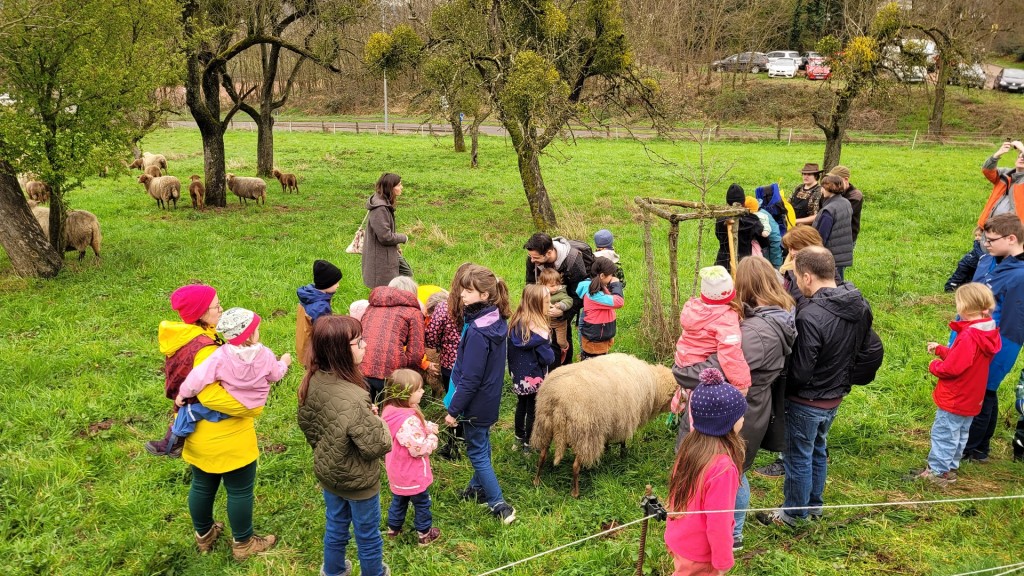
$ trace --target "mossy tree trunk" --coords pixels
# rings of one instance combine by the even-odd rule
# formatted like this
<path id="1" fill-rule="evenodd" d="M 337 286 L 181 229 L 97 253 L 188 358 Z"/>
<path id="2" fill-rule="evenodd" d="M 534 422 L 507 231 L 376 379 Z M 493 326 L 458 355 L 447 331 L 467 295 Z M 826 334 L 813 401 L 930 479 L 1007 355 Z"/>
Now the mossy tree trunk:
<path id="1" fill-rule="evenodd" d="M 23 195 L 13 170 L 6 162 L 0 161 L 0 243 L 10 260 L 15 273 L 22 277 L 33 277 L 50 278 L 56 276 L 63 266 L 63 258 L 53 247 L 34 218 Z"/>

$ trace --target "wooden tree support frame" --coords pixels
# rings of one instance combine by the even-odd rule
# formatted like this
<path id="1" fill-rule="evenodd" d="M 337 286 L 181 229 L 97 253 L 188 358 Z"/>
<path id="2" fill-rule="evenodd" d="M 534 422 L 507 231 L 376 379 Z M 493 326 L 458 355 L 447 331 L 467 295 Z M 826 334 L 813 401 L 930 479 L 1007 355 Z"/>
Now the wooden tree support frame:
<path id="1" fill-rule="evenodd" d="M 679 318 L 679 222 L 698 219 L 700 227 L 698 232 L 693 273 L 693 284 L 690 290 L 691 297 L 696 291 L 696 274 L 700 267 L 700 253 L 705 233 L 705 220 L 751 213 L 748 209 L 734 206 L 724 206 L 664 198 L 643 198 L 639 196 L 633 199 L 643 214 L 644 235 L 643 239 L 644 261 L 647 267 L 647 292 L 643 310 L 649 326 L 655 333 L 655 348 L 666 335 L 675 333 L 675 319 Z M 653 216 L 669 221 L 669 282 L 672 292 L 672 322 L 666 321 L 659 288 L 657 284 L 657 272 L 654 260 L 654 247 L 651 232 Z M 732 271 L 736 270 L 733 233 L 734 225 L 727 225 Z M 680 212 L 676 208 L 683 208 L 690 211 Z"/>

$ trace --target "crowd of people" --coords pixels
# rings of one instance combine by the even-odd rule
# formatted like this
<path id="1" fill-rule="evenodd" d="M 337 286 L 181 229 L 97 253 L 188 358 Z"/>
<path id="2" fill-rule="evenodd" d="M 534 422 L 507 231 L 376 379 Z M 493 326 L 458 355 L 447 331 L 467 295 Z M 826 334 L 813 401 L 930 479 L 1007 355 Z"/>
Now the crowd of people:
<path id="1" fill-rule="evenodd" d="M 517 510 L 507 501 L 491 459 L 491 431 L 497 420 L 507 372 L 517 401 L 513 425 L 517 449 L 529 452 L 536 396 L 549 372 L 574 360 L 577 345 L 581 361 L 610 352 L 616 340 L 616 310 L 624 305 L 625 274 L 610 230 L 597 231 L 593 244 L 537 232 L 525 242 L 524 287 L 513 310 L 507 283 L 486 267 L 466 262 L 455 271 L 449 289 L 417 285 L 399 246 L 410 239 L 396 230 L 395 205 L 403 190 L 400 176 L 384 174 L 368 202 L 361 275 L 370 298 L 350 303 L 346 314 L 336 313 L 332 299 L 342 279 L 341 270 L 326 260 L 314 261 L 312 282 L 297 289 L 296 353 L 305 373 L 298 391 L 298 423 L 313 452 L 313 469 L 324 498 L 326 523 L 321 575 L 350 575 L 346 550 L 353 534 L 362 575 L 391 574 L 383 556 L 384 538 L 400 538 L 411 503 L 417 544 L 427 546 L 442 536 L 431 512 L 432 454 L 458 459 L 461 445 L 474 471 L 460 498 L 483 505 L 502 524 L 514 523 Z M 867 300 L 844 275 L 853 262 L 864 196 L 850 184 L 850 169 L 839 165 L 823 178 L 816 164 L 805 165 L 802 184 L 785 200 L 776 185 L 761 186 L 751 198 L 735 183 L 727 191 L 728 204 L 748 207 L 748 213 L 715 222 L 722 244 L 717 265 L 700 270 L 700 291 L 682 310 L 673 371 L 679 386 L 670 408 L 678 417 L 677 453 L 669 479 L 670 518 L 664 535 L 678 574 L 714 574 L 728 572 L 742 543 L 750 492 L 747 475 L 760 448 L 781 454 L 763 473 L 785 476 L 779 508 L 756 517 L 762 524 L 792 526 L 822 518 L 828 462 L 828 432 L 851 386 L 872 382 L 884 355 Z M 213 518 L 213 501 L 221 483 L 225 485 L 233 555 L 238 561 L 272 548 L 277 538 L 253 533 L 253 492 L 258 454 L 253 420 L 261 414 L 272 383 L 282 378 L 292 362 L 289 353 L 278 357 L 259 342 L 259 314 L 237 307 L 224 311 L 213 287 L 195 284 L 176 289 L 170 300 L 181 321 L 162 321 L 158 334 L 166 372 L 165 392 L 177 413 L 164 438 L 145 444 L 153 455 L 180 456 L 193 468 L 188 502 L 198 550 L 209 552 L 226 526 Z M 1003 148 L 984 165 L 996 187 L 981 219 L 979 244 L 988 250 L 978 261 L 973 281 L 956 284 L 957 319 L 948 345 L 927 344 L 938 357 L 929 368 L 938 379 L 935 395 L 937 409 L 927 466 L 912 477 L 942 485 L 954 482 L 961 459 L 985 461 L 997 413 L 995 390 L 1014 364 L 1024 338 L 1024 238 L 1016 195 L 1024 194 L 1024 144 L 1012 143 L 1020 152 L 1015 173 L 994 172 Z M 446 433 L 423 415 L 424 376 L 441 379 Z M 391 494 L 382 536 L 382 471 Z M 1024 418 L 1014 441 L 1014 456 L 1024 458 Z"/>

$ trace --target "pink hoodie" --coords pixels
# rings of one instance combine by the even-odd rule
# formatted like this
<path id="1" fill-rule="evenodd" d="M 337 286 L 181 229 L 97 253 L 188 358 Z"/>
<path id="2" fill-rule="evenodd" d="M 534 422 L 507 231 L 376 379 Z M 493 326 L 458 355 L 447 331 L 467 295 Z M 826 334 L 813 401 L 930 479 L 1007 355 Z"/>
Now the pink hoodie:
<path id="1" fill-rule="evenodd" d="M 751 379 L 749 367 L 742 353 L 740 322 L 738 315 L 728 304 L 707 304 L 699 298 L 692 298 L 686 302 L 680 316 L 680 324 L 683 331 L 677 342 L 675 358 L 675 362 L 680 368 L 703 362 L 716 352 L 724 374 L 728 382 L 738 389 L 742 390 L 750 387 Z"/>
<path id="2" fill-rule="evenodd" d="M 392 494 L 403 496 L 412 496 L 426 491 L 433 481 L 432 472 L 428 455 L 437 448 L 438 442 L 437 434 L 438 428 L 434 422 L 425 422 L 425 429 L 414 408 L 404 408 L 388 405 L 384 409 L 381 417 L 389 427 L 394 448 L 385 455 L 385 469 Z"/>
<path id="3" fill-rule="evenodd" d="M 700 478 L 700 484 L 683 510 L 672 510 L 693 512 L 702 511 L 730 510 L 726 512 L 672 516 L 667 520 L 664 535 L 666 547 L 674 554 L 696 563 L 710 563 L 715 570 L 727 571 L 734 566 L 733 550 L 733 530 L 735 523 L 733 511 L 740 482 L 739 472 L 735 464 L 727 455 L 719 454 L 707 465 Z"/>
<path id="4" fill-rule="evenodd" d="M 204 362 L 192 369 L 180 388 L 179 393 L 186 398 L 194 397 L 209 384 L 219 381 L 225 390 L 236 400 L 248 409 L 254 409 L 265 404 L 270 388 L 270 383 L 280 381 L 287 371 L 287 366 L 276 358 L 273 352 L 262 344 L 243 346 L 226 344 L 216 349 Z"/>

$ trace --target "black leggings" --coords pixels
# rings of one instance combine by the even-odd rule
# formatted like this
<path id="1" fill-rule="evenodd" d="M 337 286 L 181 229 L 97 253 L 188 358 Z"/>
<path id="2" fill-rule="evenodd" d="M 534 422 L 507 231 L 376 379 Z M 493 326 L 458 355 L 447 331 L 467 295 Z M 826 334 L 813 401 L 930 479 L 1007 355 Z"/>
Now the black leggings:
<path id="1" fill-rule="evenodd" d="M 535 416 L 536 394 L 530 394 L 528 395 L 518 395 L 514 420 L 515 436 L 520 440 L 528 443 L 531 437 Z"/>

